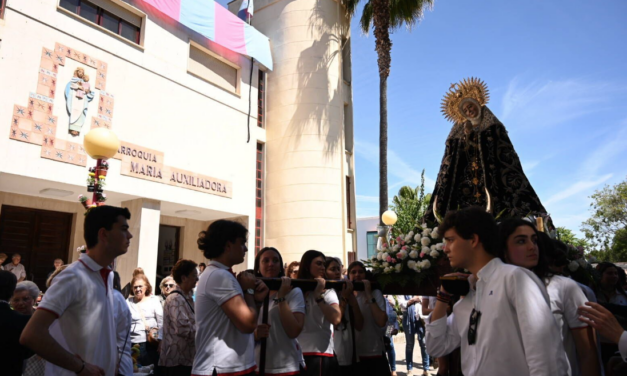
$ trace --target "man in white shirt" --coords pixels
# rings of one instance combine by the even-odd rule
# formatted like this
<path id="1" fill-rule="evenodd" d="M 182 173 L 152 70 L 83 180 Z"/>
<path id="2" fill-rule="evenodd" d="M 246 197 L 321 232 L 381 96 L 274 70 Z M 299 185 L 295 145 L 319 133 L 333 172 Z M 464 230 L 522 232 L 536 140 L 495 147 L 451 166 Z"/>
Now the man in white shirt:
<path id="1" fill-rule="evenodd" d="M 116 337 L 115 306 L 115 292 L 113 288 L 113 275 L 109 267 L 117 257 L 126 253 L 132 237 L 127 220 L 131 218 L 128 209 L 109 206 L 100 206 L 90 210 L 85 219 L 84 233 L 87 249 L 86 253 L 57 276 L 23 332 L 19 341 L 48 362 L 58 366 L 52 368 L 55 375 L 66 375 L 93 376 L 100 375 L 113 376 L 118 372 L 119 361 Z M 50 325 L 58 319 L 62 338 L 53 337 L 49 331 Z M 64 342 L 70 350 L 66 350 L 59 342 Z"/>
<path id="2" fill-rule="evenodd" d="M 21 263 L 21 255 L 18 253 L 14 253 L 12 256 L 12 263 L 8 264 L 4 267 L 4 270 L 12 272 L 16 276 L 18 283 L 24 281 L 26 278 L 26 274 L 25 267 Z"/>
<path id="3" fill-rule="evenodd" d="M 254 331 L 257 326 L 257 302 L 261 302 L 269 292 L 268 287 L 248 272 L 241 272 L 236 278 L 232 270 L 232 266 L 242 263 L 247 252 L 246 241 L 248 231 L 242 224 L 233 221 L 219 220 L 210 225 L 207 230 L 202 232 L 197 245 L 210 262 L 198 281 L 195 309 L 197 327 L 196 340 L 196 353 L 193 364 L 192 376 L 206 376 L 226 374 L 242 376 L 255 374 Z"/>
<path id="4" fill-rule="evenodd" d="M 476 207 L 448 213 L 437 231 L 444 235 L 445 245 L 444 251 L 453 268 L 468 269 L 472 274 L 469 278 L 472 290 L 456 304 L 451 315 L 447 319 L 446 310 L 452 296 L 442 287 L 438 293 L 438 300 L 427 325 L 426 348 L 432 356 L 441 357 L 461 346 L 463 374 L 467 376 L 497 375 L 520 376 L 567 376 L 569 369 L 559 330 L 551 312 L 548 295 L 541 282 L 531 271 L 504 263 L 495 256 L 497 244 L 497 227 L 492 215 Z"/>

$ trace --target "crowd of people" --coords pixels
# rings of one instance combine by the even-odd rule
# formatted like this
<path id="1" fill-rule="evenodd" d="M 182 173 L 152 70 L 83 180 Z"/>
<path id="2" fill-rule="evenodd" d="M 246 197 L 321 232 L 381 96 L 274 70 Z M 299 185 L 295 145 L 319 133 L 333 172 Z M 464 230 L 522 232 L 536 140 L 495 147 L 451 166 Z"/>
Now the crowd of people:
<path id="1" fill-rule="evenodd" d="M 25 273 L 18 254 L 0 274 L 0 362 L 3 375 L 132 375 L 137 372 L 151 372 L 157 375 L 253 375 L 262 371 L 268 375 L 396 375 L 396 354 L 393 337 L 402 330 L 405 334 L 407 375 L 415 374 L 413 357 L 416 338 L 422 355 L 422 375 L 437 366 L 437 375 L 554 375 L 585 376 L 626 374 L 627 334 L 619 321 L 621 309 L 627 310 L 627 296 L 620 268 L 605 262 L 597 267 L 602 276 L 599 285 L 585 286 L 561 275 L 565 267 L 564 244 L 539 232 L 531 222 L 508 218 L 497 225 L 493 217 L 481 209 L 471 208 L 448 213 L 438 229 L 445 239 L 445 253 L 452 267 L 470 273 L 455 273 L 456 278 L 467 278 L 471 288 L 465 296 L 455 296 L 440 286 L 436 298 L 407 295 L 385 296 L 371 285 L 372 277 L 362 262 L 354 261 L 345 268 L 340 260 L 312 249 L 304 253 L 300 261 L 285 265 L 280 251 L 271 247 L 262 248 L 255 257 L 254 268 L 236 275 L 231 268 L 245 261 L 248 231 L 241 223 L 218 219 L 199 235 L 198 246 L 209 263 L 205 264 L 182 258 L 158 284 L 158 294 L 141 268 L 134 270 L 126 299 L 122 292 L 119 275 L 111 270 L 115 258 L 126 253 L 132 237 L 127 223 L 131 216 L 127 209 L 105 206 L 92 209 L 86 216 L 84 231 L 86 249 L 77 262 L 65 266 L 55 260 L 55 270 L 48 276 L 46 293 L 39 304 L 40 290 L 33 282 L 19 279 Z M 292 279 L 317 281 L 311 292 L 292 285 Z M 326 280 L 344 280 L 339 289 L 325 289 Z M 271 290 L 259 277 L 281 279 Z M 364 291 L 355 291 L 353 283 L 362 282 Z"/>

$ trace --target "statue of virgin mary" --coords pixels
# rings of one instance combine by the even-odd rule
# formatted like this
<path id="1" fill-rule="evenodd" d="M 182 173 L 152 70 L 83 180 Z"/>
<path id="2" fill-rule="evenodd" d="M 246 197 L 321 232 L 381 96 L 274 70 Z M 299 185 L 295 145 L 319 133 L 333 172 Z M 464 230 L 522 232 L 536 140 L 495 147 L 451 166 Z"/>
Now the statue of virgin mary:
<path id="1" fill-rule="evenodd" d="M 536 193 L 524 173 L 518 156 L 504 126 L 486 105 L 489 99 L 488 89 L 484 82 L 474 77 L 453 85 L 443 99 L 442 108 L 445 118 L 455 123 L 446 141 L 445 151 L 425 219 L 429 221 L 441 221 L 447 211 L 460 209 L 472 206 L 481 206 L 496 216 L 517 217 L 546 215 L 546 211 Z"/>
<path id="2" fill-rule="evenodd" d="M 78 136 L 86 119 L 89 103 L 94 99 L 94 94 L 91 90 L 89 82 L 89 76 L 85 74 L 83 68 L 80 67 L 75 70 L 74 75 L 65 87 L 66 109 L 69 116 L 69 133 L 73 136 Z"/>

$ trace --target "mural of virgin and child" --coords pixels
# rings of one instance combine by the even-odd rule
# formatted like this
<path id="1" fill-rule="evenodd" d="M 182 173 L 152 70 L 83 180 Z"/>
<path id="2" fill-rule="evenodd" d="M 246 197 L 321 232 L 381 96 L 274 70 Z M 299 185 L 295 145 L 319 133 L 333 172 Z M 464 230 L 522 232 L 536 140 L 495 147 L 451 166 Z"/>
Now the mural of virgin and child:
<path id="1" fill-rule="evenodd" d="M 74 75 L 65 87 L 66 108 L 69 116 L 69 133 L 73 136 L 78 136 L 86 119 L 89 103 L 93 100 L 94 96 L 89 83 L 89 76 L 85 74 L 84 69 L 79 67 L 75 70 Z"/>

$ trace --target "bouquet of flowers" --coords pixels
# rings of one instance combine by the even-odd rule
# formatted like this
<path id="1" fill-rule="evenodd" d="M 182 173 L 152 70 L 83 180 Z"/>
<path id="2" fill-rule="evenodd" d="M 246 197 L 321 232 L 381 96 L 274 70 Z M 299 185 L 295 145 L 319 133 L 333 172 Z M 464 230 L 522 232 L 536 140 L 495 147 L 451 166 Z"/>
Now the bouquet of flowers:
<path id="1" fill-rule="evenodd" d="M 391 282 L 397 282 L 402 286 L 413 280 L 418 284 L 429 275 L 435 275 L 435 267 L 443 256 L 444 243 L 440 241 L 440 234 L 434 229 L 426 224 L 418 225 L 407 234 L 401 234 L 395 238 L 391 239 L 388 244 L 386 239 L 377 254 L 370 259 L 362 261 L 375 275 L 380 284 L 384 285 Z"/>
<path id="2" fill-rule="evenodd" d="M 600 279 L 598 273 L 591 263 L 596 261 L 596 259 L 591 259 L 589 263 L 585 258 L 584 248 L 581 246 L 576 247 L 570 244 L 567 244 L 568 249 L 567 258 L 570 261 L 565 272 L 571 276 L 577 282 L 590 286 L 591 283 L 594 283 Z"/>

